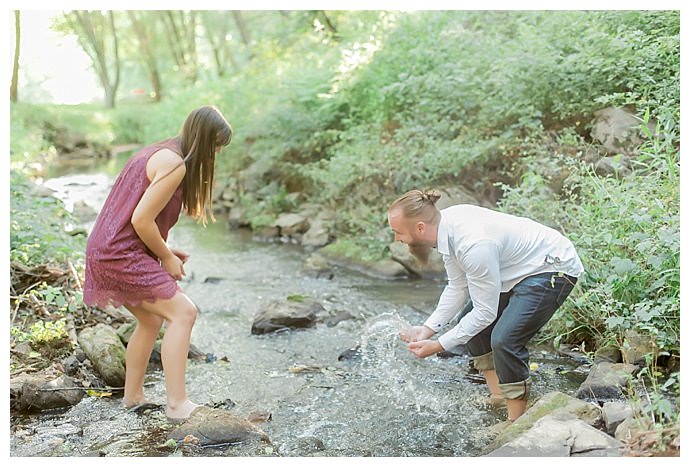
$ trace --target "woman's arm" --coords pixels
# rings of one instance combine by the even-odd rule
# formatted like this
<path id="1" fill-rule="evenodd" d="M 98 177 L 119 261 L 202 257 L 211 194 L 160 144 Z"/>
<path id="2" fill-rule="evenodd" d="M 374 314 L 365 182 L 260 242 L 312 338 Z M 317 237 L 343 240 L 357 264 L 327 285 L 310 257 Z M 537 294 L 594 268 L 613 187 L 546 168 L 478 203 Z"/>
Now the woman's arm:
<path id="1" fill-rule="evenodd" d="M 167 204 L 185 176 L 186 169 L 179 155 L 170 150 L 164 149 L 151 156 L 147 164 L 147 175 L 151 181 L 151 185 L 147 188 L 133 213 L 131 221 L 133 228 L 144 243 L 161 261 L 164 268 L 176 279 L 180 279 L 184 273 L 182 266 L 182 262 L 168 247 L 161 235 L 155 220 L 158 215 Z"/>

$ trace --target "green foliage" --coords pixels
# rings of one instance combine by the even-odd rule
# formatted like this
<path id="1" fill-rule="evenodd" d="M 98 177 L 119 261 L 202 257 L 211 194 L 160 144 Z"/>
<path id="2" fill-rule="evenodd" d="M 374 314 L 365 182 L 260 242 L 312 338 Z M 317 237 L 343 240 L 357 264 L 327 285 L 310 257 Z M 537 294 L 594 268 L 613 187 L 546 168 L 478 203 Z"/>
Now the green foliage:
<path id="1" fill-rule="evenodd" d="M 62 262 L 69 258 L 78 259 L 84 256 L 85 240 L 82 236 L 72 236 L 66 231 L 66 227 L 73 224 L 73 220 L 61 201 L 51 196 L 39 197 L 35 195 L 33 184 L 28 178 L 19 171 L 13 169 L 10 174 L 10 260 L 19 262 L 26 265 L 33 265 L 51 262 Z"/>
<path id="2" fill-rule="evenodd" d="M 23 332 L 13 327 L 11 333 L 19 342 L 27 341 L 36 347 L 44 346 L 57 347 L 61 347 L 69 338 L 66 328 L 66 324 L 64 318 L 53 322 L 37 321 L 32 324 L 27 332 Z"/>
<path id="3" fill-rule="evenodd" d="M 572 238 L 585 265 L 586 274 L 577 287 L 573 300 L 568 302 L 550 323 L 549 328 L 565 341 L 579 343 L 585 340 L 592 346 L 608 342 L 623 344 L 625 331 L 631 329 L 653 337 L 659 350 L 678 352 L 680 347 L 680 183 L 677 148 L 667 142 L 675 140 L 674 135 L 657 133 L 641 148 L 645 156 L 629 178 L 601 177 L 595 174 L 589 165 L 572 163 L 564 197 L 559 199 L 548 187 L 548 181 L 535 171 L 526 171 L 517 187 L 505 187 L 501 208 L 510 212 L 530 216 L 561 230 Z"/>

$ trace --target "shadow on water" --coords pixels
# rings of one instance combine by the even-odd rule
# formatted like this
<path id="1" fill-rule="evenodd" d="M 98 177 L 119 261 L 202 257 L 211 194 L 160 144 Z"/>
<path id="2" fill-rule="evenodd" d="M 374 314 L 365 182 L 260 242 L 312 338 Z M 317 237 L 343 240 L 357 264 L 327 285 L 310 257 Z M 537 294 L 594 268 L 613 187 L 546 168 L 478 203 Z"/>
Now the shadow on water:
<path id="1" fill-rule="evenodd" d="M 299 272 L 306 255 L 301 248 L 290 245 L 253 242 L 246 232 L 229 231 L 223 220 L 206 228 L 183 218 L 170 234 L 170 244 L 191 254 L 181 288 L 199 305 L 200 313 L 193 331 L 192 344 L 216 357 L 211 364 L 190 362 L 187 373 L 188 393 L 198 404 L 233 400 L 231 412 L 242 417 L 256 411 L 272 414 L 269 421 L 258 424 L 272 439 L 270 451 L 241 445 L 201 448 L 195 447 L 173 448 L 163 446 L 168 437 L 161 411 L 139 416 L 122 410 L 119 398 L 85 398 L 78 405 L 58 414 L 43 414 L 19 421 L 11 437 L 12 456 L 73 456 L 100 453 L 112 456 L 248 456 L 269 455 L 292 456 L 474 456 L 490 441 L 487 427 L 503 419 L 504 414 L 489 412 L 478 403 L 486 388 L 465 378 L 470 369 L 468 356 L 414 358 L 397 335 L 404 325 L 421 324 L 434 307 L 444 285 L 433 281 L 385 281 L 337 268 L 333 280 L 309 278 Z M 319 301 L 330 315 L 346 312 L 352 317 L 333 326 L 321 323 L 310 329 L 256 336 L 249 333 L 254 315 L 267 302 L 296 294 L 307 295 Z M 557 389 L 569 393 L 578 383 L 561 374 L 561 369 L 575 367 L 575 363 L 536 350 L 533 360 L 540 366 L 534 376 L 534 395 Z M 148 374 L 147 398 L 164 404 L 165 391 L 162 371 Z M 64 179 L 51 180 L 55 187 Z M 108 185 L 100 187 L 107 194 Z"/>

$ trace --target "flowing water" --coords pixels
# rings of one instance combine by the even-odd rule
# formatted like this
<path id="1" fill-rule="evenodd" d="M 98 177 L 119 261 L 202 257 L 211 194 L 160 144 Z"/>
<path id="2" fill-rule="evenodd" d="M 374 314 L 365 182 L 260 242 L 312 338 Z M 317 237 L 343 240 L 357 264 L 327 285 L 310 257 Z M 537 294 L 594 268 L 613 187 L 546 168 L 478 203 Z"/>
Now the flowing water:
<path id="1" fill-rule="evenodd" d="M 201 310 L 192 333 L 192 343 L 209 356 L 207 363 L 189 362 L 187 373 L 188 394 L 198 404 L 232 400 L 230 412 L 244 417 L 253 412 L 270 413 L 270 420 L 258 424 L 271 438 L 272 446 L 238 445 L 170 448 L 163 445 L 167 439 L 158 413 L 139 415 L 123 411 L 118 394 L 108 397 L 86 397 L 71 409 L 13 419 L 10 446 L 12 456 L 82 456 L 100 452 L 109 456 L 467 456 L 477 455 L 491 438 L 488 427 L 504 419 L 505 415 L 485 409 L 477 401 L 486 394 L 486 387 L 467 378 L 470 369 L 468 356 L 415 358 L 397 336 L 403 326 L 421 324 L 434 307 L 444 284 L 428 280 L 384 281 L 336 267 L 333 280 L 311 278 L 299 272 L 307 254 L 298 246 L 253 241 L 249 232 L 230 231 L 222 220 L 206 229 L 183 217 L 170 234 L 169 243 L 191 254 L 182 287 Z M 319 301 L 331 316 L 347 311 L 352 317 L 335 325 L 321 323 L 312 328 L 258 336 L 249 333 L 254 315 L 267 302 L 296 294 L 307 295 Z M 572 391 L 580 383 L 567 371 L 578 364 L 535 347 L 531 359 L 539 366 L 533 373 L 533 398 L 551 390 Z M 104 173 L 62 175 L 47 182 L 68 205 L 81 198 L 97 209 L 103 202 L 113 177 Z M 164 377 L 160 370 L 147 375 L 147 396 L 154 402 L 165 403 Z M 349 358 L 338 357 L 350 348 Z"/>

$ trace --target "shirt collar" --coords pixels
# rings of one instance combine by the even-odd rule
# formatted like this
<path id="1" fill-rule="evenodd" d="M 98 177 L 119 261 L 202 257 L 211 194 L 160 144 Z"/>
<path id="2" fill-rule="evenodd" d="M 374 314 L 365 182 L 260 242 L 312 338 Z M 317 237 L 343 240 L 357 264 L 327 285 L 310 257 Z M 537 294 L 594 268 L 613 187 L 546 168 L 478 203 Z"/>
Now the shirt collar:
<path id="1" fill-rule="evenodd" d="M 449 248 L 448 233 L 448 229 L 446 223 L 446 217 L 441 210 L 441 217 L 438 228 L 437 235 L 437 249 L 441 254 L 446 255 L 450 254 Z"/>

